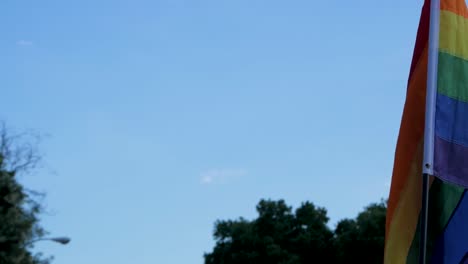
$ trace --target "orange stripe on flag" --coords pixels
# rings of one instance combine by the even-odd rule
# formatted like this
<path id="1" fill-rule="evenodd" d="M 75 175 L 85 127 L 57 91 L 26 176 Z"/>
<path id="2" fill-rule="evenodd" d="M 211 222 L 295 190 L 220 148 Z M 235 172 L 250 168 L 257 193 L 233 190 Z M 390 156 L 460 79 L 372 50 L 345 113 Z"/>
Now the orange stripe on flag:
<path id="1" fill-rule="evenodd" d="M 440 4 L 441 6 L 440 5 L 441 10 L 444 10 L 452 12 L 463 17 L 468 18 L 468 10 L 466 5 L 465 0 L 442 0 Z"/>
<path id="2" fill-rule="evenodd" d="M 416 157 L 418 144 L 423 139 L 424 133 L 425 106 L 427 67 L 428 58 L 427 53 L 427 47 L 425 47 L 422 55 L 416 66 L 413 76 L 409 83 L 400 131 L 396 151 L 389 202 L 388 203 L 386 233 L 388 234 L 390 224 L 392 220 L 395 209 L 400 200 L 401 193 L 408 181 L 412 163 Z"/>

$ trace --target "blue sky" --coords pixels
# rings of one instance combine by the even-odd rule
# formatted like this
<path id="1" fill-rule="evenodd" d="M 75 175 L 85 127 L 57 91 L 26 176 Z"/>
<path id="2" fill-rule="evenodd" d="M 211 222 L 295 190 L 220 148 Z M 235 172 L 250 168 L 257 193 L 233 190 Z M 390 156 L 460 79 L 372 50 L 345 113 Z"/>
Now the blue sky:
<path id="1" fill-rule="evenodd" d="M 407 79 L 422 1 L 396 1 L 224 0 L 82 0 L 78 1 L 48 0 L 8 0 L 0 2 L 0 83 L 2 94 L 0 117 L 13 129 L 33 129 L 48 136 L 40 146 L 45 156 L 44 168 L 32 175 L 25 175 L 21 179 L 27 186 L 48 193 L 45 202 L 48 213 L 43 216 L 43 225 L 54 235 L 69 235 L 73 240 L 68 246 L 41 242 L 36 249 L 56 256 L 55 263 L 79 264 L 86 263 L 180 263 L 203 263 L 202 255 L 213 247 L 212 233 L 215 220 L 255 216 L 255 205 L 262 198 L 283 199 L 294 207 L 307 200 L 328 209 L 331 228 L 342 218 L 355 216 L 363 207 L 388 195 L 395 146 L 404 99 Z"/>

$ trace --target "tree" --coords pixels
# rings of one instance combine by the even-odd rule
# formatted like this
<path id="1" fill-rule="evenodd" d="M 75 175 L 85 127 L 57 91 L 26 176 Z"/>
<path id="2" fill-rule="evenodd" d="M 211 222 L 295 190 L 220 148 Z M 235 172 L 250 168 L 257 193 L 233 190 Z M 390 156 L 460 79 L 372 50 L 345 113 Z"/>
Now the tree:
<path id="1" fill-rule="evenodd" d="M 331 240 L 333 239 L 333 233 L 327 226 L 328 217 L 324 208 L 316 208 L 311 202 L 303 203 L 293 214 L 291 207 L 287 206 L 283 200 L 276 201 L 266 200 L 261 200 L 257 206 L 258 218 L 252 221 L 241 219 L 233 221 L 217 221 L 214 234 L 216 244 L 212 253 L 205 254 L 205 264 L 247 264 L 251 263 L 280 264 L 291 264 L 310 263 L 314 261 L 325 264 L 332 256 Z"/>
<path id="2" fill-rule="evenodd" d="M 30 251 L 32 246 L 31 242 L 35 239 L 42 237 L 45 233 L 44 229 L 39 225 L 38 215 L 41 211 L 41 206 L 36 200 L 38 193 L 25 189 L 17 180 L 18 175 L 24 174 L 32 171 L 39 163 L 40 157 L 37 153 L 35 139 L 30 133 L 25 133 L 10 135 L 3 124 L 0 127 L 0 237 L 0 263 L 23 264 L 44 264 L 49 263 L 50 259 L 43 258 L 40 254 L 33 255 Z"/>
<path id="3" fill-rule="evenodd" d="M 374 203 L 366 207 L 364 211 L 359 214 L 356 219 L 345 219 L 340 221 L 337 226 L 335 232 L 335 239 L 337 254 L 337 263 L 348 263 L 353 260 L 359 260 L 359 263 L 367 264 L 380 263 L 383 261 L 385 234 L 386 208 L 387 207 L 385 202 L 381 202 L 379 203 Z"/>
<path id="4" fill-rule="evenodd" d="M 212 252 L 205 254 L 205 264 L 264 264 L 340 263 L 359 263 L 368 264 L 381 263 L 383 258 L 385 227 L 386 202 L 376 203 L 370 205 L 354 219 L 345 219 L 340 221 L 333 233 L 327 225 L 328 220 L 326 208 L 316 207 L 312 202 L 305 202 L 293 212 L 291 207 L 287 206 L 283 200 L 276 201 L 266 200 L 261 200 L 257 206 L 258 217 L 251 221 L 241 218 L 237 220 L 216 221 L 214 235 L 216 243 Z"/>

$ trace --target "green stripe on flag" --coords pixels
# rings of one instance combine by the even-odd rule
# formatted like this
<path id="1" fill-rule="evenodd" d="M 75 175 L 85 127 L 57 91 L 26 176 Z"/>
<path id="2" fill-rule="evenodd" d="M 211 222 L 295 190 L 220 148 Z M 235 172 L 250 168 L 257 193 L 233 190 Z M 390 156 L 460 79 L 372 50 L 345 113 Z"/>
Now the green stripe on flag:
<path id="1" fill-rule="evenodd" d="M 468 102 L 468 91 L 467 87 L 468 79 L 468 61 L 458 57 L 449 54 L 444 52 L 439 52 L 438 65 L 438 93 L 442 94 L 453 99 L 460 100 L 458 101 Z"/>
<path id="2" fill-rule="evenodd" d="M 428 259 L 430 259 L 432 249 L 435 245 L 437 237 L 442 233 L 450 218 L 462 197 L 464 190 L 462 187 L 445 183 L 438 179 L 435 179 L 430 189 L 429 198 L 428 225 L 427 250 Z M 407 257 L 407 263 L 418 263 L 419 251 L 419 244 L 420 228 L 419 224 Z"/>

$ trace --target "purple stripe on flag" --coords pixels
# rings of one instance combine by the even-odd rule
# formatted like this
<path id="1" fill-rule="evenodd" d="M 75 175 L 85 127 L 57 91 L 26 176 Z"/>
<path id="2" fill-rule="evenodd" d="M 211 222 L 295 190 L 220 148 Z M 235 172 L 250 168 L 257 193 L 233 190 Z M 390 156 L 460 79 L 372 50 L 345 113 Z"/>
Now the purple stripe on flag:
<path id="1" fill-rule="evenodd" d="M 468 188 L 468 148 L 457 144 L 452 142 L 449 142 L 436 136 L 434 143 L 434 176 L 446 181 L 463 186 L 464 188 Z"/>
<path id="2" fill-rule="evenodd" d="M 458 264 L 468 264 L 468 251 L 465 256 L 461 262 Z"/>
<path id="3" fill-rule="evenodd" d="M 468 196 L 465 190 L 465 193 L 448 223 L 444 231 L 435 244 L 430 264 L 446 263 L 463 264 L 467 263 L 466 255 L 468 251 L 468 200 Z"/>

